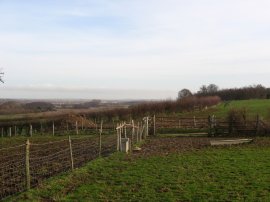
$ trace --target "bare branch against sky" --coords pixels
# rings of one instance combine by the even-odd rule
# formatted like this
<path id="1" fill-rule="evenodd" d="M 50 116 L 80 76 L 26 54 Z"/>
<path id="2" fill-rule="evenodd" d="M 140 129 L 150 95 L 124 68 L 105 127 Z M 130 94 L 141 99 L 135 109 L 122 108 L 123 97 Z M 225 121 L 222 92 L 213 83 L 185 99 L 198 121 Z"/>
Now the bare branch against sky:
<path id="1" fill-rule="evenodd" d="M 202 85 L 213 83 L 223 88 L 228 87 L 237 87 L 260 83 L 265 86 L 270 86 L 270 28 L 270 0 L 208 0 L 204 1 L 198 0 L 183 1 L 179 0 L 121 0 L 117 1 L 105 0 L 82 0 L 78 1 L 68 0 L 25 1 L 17 0 L 0 0 L 0 64 L 5 66 L 5 73 L 10 76 L 4 78 L 6 84 L 1 86 L 1 91 L 6 88 L 5 93 L 0 96 L 15 97 L 21 95 L 20 89 L 25 89 L 39 86 L 40 90 L 65 88 L 70 89 L 107 89 L 101 97 L 99 93 L 91 94 L 64 94 L 76 98 L 81 96 L 90 98 L 107 97 L 111 89 L 131 89 L 123 97 L 143 98 L 148 95 L 142 90 L 153 90 L 152 98 L 164 98 L 162 92 L 167 91 L 170 97 L 175 98 L 179 90 L 187 88 L 194 92 Z M 23 92 L 26 97 L 37 96 L 30 90 Z M 53 95 L 45 90 L 43 96 L 49 97 Z M 109 94 L 113 100 L 117 95 Z M 15 90 L 8 92 L 8 88 Z"/>
<path id="2" fill-rule="evenodd" d="M 1 71 L 1 68 L 0 71 L 0 82 L 4 83 L 3 78 L 4 72 Z"/>

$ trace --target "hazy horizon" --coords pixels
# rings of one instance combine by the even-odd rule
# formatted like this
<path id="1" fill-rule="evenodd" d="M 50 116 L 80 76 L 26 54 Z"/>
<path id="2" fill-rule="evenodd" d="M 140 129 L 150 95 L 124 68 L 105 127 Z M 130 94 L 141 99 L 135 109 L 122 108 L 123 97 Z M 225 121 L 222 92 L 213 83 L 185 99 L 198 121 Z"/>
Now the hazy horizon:
<path id="1" fill-rule="evenodd" d="M 254 84 L 261 84 L 265 86 L 270 86 L 270 15 L 269 11 L 270 1 L 264 0 L 253 1 L 249 0 L 223 0 L 219 1 L 209 0 L 204 1 L 196 0 L 185 1 L 173 0 L 164 1 L 160 0 L 113 1 L 105 0 L 98 1 L 88 0 L 57 0 L 40 1 L 26 0 L 0 0 L 0 67 L 5 73 L 4 78 L 5 84 L 0 84 L 0 98 L 30 98 L 45 99 L 49 98 L 86 99 L 164 99 L 177 97 L 177 92 L 183 88 L 187 88 L 196 93 L 201 85 L 213 83 L 222 88 L 228 88 L 241 87 Z"/>

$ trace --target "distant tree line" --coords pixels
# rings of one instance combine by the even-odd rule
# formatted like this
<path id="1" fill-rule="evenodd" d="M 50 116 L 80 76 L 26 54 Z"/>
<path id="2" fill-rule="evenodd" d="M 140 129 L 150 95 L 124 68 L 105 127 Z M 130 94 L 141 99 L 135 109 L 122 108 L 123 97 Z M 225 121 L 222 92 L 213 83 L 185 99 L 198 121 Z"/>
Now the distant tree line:
<path id="1" fill-rule="evenodd" d="M 212 88 L 208 86 L 202 86 L 198 92 L 194 95 L 201 97 L 202 96 L 219 96 L 222 100 L 226 101 L 231 100 L 237 100 L 256 99 L 269 99 L 270 97 L 270 88 L 267 88 L 261 85 L 256 85 L 248 86 L 240 88 L 235 88 L 223 89 L 219 90 L 219 89 L 216 85 L 212 84 L 213 85 Z"/>
<path id="2" fill-rule="evenodd" d="M 187 97 L 194 96 L 200 97 L 211 96 L 216 96 L 220 97 L 223 101 L 234 100 L 258 99 L 270 99 L 270 88 L 267 88 L 259 84 L 260 85 L 252 85 L 240 88 L 236 88 L 220 89 L 217 85 L 213 84 L 208 84 L 210 85 L 202 85 L 197 93 L 192 94 L 190 90 L 186 89 L 182 89 L 182 90 L 178 92 L 178 100 L 180 100 Z"/>

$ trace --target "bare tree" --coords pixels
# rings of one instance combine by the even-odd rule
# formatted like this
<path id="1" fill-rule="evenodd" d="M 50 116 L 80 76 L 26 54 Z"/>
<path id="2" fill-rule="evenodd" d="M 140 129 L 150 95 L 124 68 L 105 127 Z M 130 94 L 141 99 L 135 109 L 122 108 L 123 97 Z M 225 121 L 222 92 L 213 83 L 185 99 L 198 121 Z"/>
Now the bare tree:
<path id="1" fill-rule="evenodd" d="M 199 92 L 198 90 L 197 94 L 204 95 L 210 95 L 214 94 L 218 92 L 219 88 L 217 85 L 213 84 L 209 84 L 208 86 L 204 85 L 201 86 Z"/>
<path id="2" fill-rule="evenodd" d="M 178 92 L 178 99 L 182 99 L 183 98 L 192 96 L 192 94 L 190 90 L 188 89 L 182 89 L 182 90 Z"/>
<path id="3" fill-rule="evenodd" d="M 213 84 L 209 84 L 207 87 L 207 92 L 210 93 L 216 93 L 218 90 L 219 89 L 217 85 Z"/>
<path id="4" fill-rule="evenodd" d="M 200 90 L 196 93 L 201 94 L 206 94 L 207 92 L 207 86 L 206 85 L 202 85 L 200 88 Z"/>
<path id="5" fill-rule="evenodd" d="M 0 70 L 0 82 L 4 83 L 3 79 L 2 78 L 4 74 L 5 73 Z"/>

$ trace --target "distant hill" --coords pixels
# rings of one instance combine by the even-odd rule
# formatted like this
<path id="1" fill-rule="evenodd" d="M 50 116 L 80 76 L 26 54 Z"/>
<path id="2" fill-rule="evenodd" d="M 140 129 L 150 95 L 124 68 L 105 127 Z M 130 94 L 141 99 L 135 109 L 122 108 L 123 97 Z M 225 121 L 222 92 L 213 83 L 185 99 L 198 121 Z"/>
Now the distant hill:
<path id="1" fill-rule="evenodd" d="M 86 109 L 90 108 L 97 107 L 101 106 L 101 100 L 91 100 L 93 101 L 77 104 L 73 105 L 73 108 L 76 109 Z"/>
<path id="2" fill-rule="evenodd" d="M 48 102 L 30 102 L 32 103 L 28 103 L 24 105 L 24 107 L 26 110 L 39 111 L 53 111 L 55 109 L 54 105 Z"/>
<path id="3" fill-rule="evenodd" d="M 0 114 L 14 114 L 25 113 L 38 112 L 53 111 L 55 108 L 53 104 L 46 102 L 34 102 L 26 103 L 26 104 L 16 101 L 8 101 L 1 104 L 0 105 Z"/>

